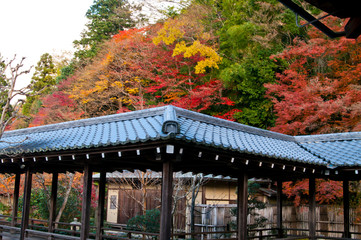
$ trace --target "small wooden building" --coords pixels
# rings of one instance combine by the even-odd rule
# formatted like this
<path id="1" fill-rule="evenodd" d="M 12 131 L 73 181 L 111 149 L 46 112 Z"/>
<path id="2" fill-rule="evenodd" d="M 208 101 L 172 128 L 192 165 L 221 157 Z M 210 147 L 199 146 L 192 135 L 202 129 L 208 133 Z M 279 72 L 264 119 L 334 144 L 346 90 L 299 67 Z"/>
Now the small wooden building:
<path id="1" fill-rule="evenodd" d="M 316 239 L 315 204 L 315 178 L 328 178 L 344 182 L 344 238 L 350 238 L 348 206 L 348 180 L 360 180 L 361 154 L 361 132 L 351 133 L 293 137 L 240 124 L 171 106 L 165 106 L 156 108 L 95 118 L 81 120 L 5 132 L 0 143 L 0 172 L 16 174 L 14 197 L 14 210 L 18 204 L 20 174 L 25 174 L 24 198 L 20 234 L 20 239 L 25 239 L 25 235 L 29 231 L 29 216 L 32 173 L 45 172 L 53 174 L 51 210 L 49 221 L 49 237 L 54 231 L 54 219 L 58 173 L 69 171 L 84 172 L 83 198 L 80 239 L 84 240 L 89 237 L 90 221 L 90 203 L 92 172 L 100 172 L 98 215 L 96 239 L 102 239 L 104 218 L 105 180 L 106 172 L 137 169 L 144 170 L 149 169 L 162 172 L 161 216 L 160 240 L 171 239 L 171 212 L 173 172 L 178 171 L 230 176 L 237 179 L 238 195 L 237 202 L 238 206 L 237 239 L 242 240 L 247 239 L 247 182 L 249 177 L 268 178 L 278 181 L 278 227 L 279 237 L 282 237 L 282 210 L 281 191 L 282 181 L 304 178 L 310 178 L 310 211 L 308 235 L 310 239 Z"/>
<path id="2" fill-rule="evenodd" d="M 160 197 L 161 195 L 160 182 L 162 175 L 160 172 L 149 171 L 141 172 L 137 170 L 133 172 L 126 171 L 120 172 L 107 173 L 106 177 L 107 181 L 107 198 L 108 200 L 106 212 L 106 218 L 107 222 L 121 224 L 126 224 L 131 217 L 142 214 L 142 208 L 141 203 L 145 197 L 146 210 L 160 208 Z M 186 227 L 186 222 L 189 217 L 187 214 L 186 207 L 191 205 L 192 191 L 195 187 L 197 191 L 195 198 L 194 204 L 218 205 L 231 204 L 236 204 L 237 198 L 237 179 L 225 176 L 217 176 L 200 174 L 196 175 L 189 173 L 175 172 L 173 175 L 173 181 L 176 185 L 176 191 L 177 205 L 180 209 L 177 213 L 182 216 L 176 216 L 179 218 L 178 225 L 173 227 L 184 230 Z M 93 174 L 93 181 L 99 181 L 100 174 Z M 259 192 L 260 199 L 264 200 L 267 196 Z M 192 186 L 193 181 L 197 181 L 197 186 Z"/>

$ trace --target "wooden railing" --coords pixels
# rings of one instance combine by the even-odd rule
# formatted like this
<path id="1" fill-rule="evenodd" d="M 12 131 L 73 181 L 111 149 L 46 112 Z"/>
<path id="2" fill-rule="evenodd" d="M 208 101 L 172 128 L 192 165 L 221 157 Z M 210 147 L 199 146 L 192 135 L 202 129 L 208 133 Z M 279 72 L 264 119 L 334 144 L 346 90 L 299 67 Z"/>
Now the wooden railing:
<path id="1" fill-rule="evenodd" d="M 30 219 L 29 227 L 25 232 L 27 236 L 32 236 L 43 237 L 47 239 L 55 239 L 76 240 L 80 239 L 80 225 L 75 225 L 71 223 L 59 222 L 54 223 L 57 227 L 53 233 L 48 232 L 48 221 L 35 219 Z M 106 223 L 102 230 L 102 238 L 107 239 L 159 239 L 159 233 L 153 233 L 131 230 L 127 229 L 125 224 L 120 224 Z M 176 233 L 172 234 L 172 239 L 196 239 L 211 240 L 215 239 L 232 240 L 236 240 L 237 235 L 237 231 L 201 231 L 203 232 L 183 233 Z M 248 239 L 253 240 L 278 239 L 279 234 L 279 229 L 275 228 L 265 228 L 261 229 L 256 229 L 248 230 L 249 235 Z M 10 226 L 11 220 L 10 216 L 0 215 L 0 240 L 2 239 L 2 236 L 13 236 L 20 233 L 18 218 L 15 227 Z M 283 228 L 282 230 L 285 234 L 286 237 L 281 238 L 286 240 L 303 239 L 308 239 L 308 229 L 290 228 Z M 316 239 L 348 239 L 343 237 L 342 238 L 343 231 L 326 231 L 316 230 L 317 234 Z M 340 237 L 327 237 L 320 234 L 329 234 L 331 233 L 340 235 Z M 95 227 L 91 227 L 90 237 L 94 237 Z M 361 235 L 361 233 L 356 232 L 351 232 L 352 236 Z M 291 235 L 292 232 L 301 233 L 302 236 Z"/>

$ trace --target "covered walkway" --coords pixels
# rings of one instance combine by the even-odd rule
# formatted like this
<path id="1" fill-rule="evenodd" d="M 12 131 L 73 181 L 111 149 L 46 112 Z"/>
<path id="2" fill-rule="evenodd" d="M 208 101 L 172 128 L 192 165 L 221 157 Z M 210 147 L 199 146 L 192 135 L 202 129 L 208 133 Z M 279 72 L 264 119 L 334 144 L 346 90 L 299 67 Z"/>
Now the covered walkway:
<path id="1" fill-rule="evenodd" d="M 359 171 L 361 166 L 361 133 L 349 133 L 294 137 L 251 127 L 171 106 L 156 108 L 95 118 L 68 122 L 6 132 L 0 142 L 0 173 L 16 174 L 13 209 L 18 207 L 20 174 L 25 174 L 24 197 L 19 239 L 25 239 L 26 232 L 30 231 L 29 218 L 32 175 L 37 172 L 45 172 L 53 174 L 51 190 L 51 212 L 47 231 L 50 236 L 54 231 L 55 209 L 57 197 L 58 174 L 68 171 L 84 172 L 83 198 L 80 235 L 78 239 L 85 240 L 90 237 L 90 203 L 92 172 L 100 172 L 98 206 L 95 239 L 103 239 L 105 192 L 105 172 L 137 169 L 142 170 L 149 169 L 162 172 L 161 218 L 159 239 L 166 240 L 171 239 L 171 217 L 173 172 L 178 171 L 230 176 L 238 179 L 238 205 L 236 239 L 241 240 L 247 239 L 247 183 L 249 177 L 268 178 L 278 182 L 277 237 L 282 238 L 282 206 L 281 191 L 282 181 L 309 178 L 310 199 L 309 224 L 308 235 L 310 239 L 317 239 L 315 212 L 315 178 L 327 178 L 343 182 L 344 198 L 344 228 L 343 239 L 351 237 L 349 217 L 349 181 L 360 179 Z M 14 212 L 10 226 L 16 225 Z"/>

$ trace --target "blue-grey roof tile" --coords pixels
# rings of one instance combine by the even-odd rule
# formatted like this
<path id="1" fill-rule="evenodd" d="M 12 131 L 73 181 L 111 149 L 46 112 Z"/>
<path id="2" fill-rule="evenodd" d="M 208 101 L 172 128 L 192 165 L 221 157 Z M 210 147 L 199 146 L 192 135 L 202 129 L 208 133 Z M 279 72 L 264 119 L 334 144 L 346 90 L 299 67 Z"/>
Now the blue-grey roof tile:
<path id="1" fill-rule="evenodd" d="M 361 166 L 361 132 L 354 132 L 350 133 L 346 133 L 328 134 L 305 136 L 299 136 L 295 137 L 301 146 L 306 149 L 313 154 L 323 159 L 330 164 L 334 166 Z"/>
<path id="2" fill-rule="evenodd" d="M 93 147 L 103 147 L 156 140 L 167 139 L 171 137 L 203 145 L 267 157 L 283 160 L 325 165 L 330 164 L 337 166 L 361 166 L 361 133 L 329 134 L 325 135 L 293 137 L 240 124 L 171 106 L 156 108 L 95 118 L 81 120 L 25 129 L 6 132 L 0 143 L 0 154 L 27 154 L 41 152 L 88 148 Z M 171 135 L 164 129 L 165 123 L 175 124 L 178 130 Z"/>

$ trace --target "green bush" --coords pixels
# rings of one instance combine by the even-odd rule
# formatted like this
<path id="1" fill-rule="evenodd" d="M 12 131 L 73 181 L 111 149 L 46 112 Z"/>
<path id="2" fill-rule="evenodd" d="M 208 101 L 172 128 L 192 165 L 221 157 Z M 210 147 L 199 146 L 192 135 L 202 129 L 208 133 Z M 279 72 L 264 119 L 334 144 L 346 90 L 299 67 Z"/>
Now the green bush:
<path id="1" fill-rule="evenodd" d="M 151 210 L 147 210 L 145 214 L 146 215 L 138 215 L 128 220 L 127 227 L 130 230 L 149 232 L 155 233 L 160 231 L 160 211 L 157 209 L 153 209 Z"/>

